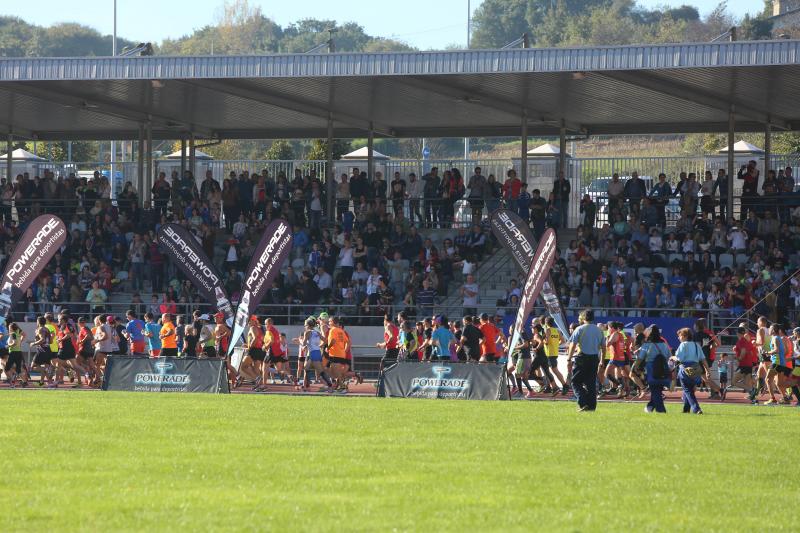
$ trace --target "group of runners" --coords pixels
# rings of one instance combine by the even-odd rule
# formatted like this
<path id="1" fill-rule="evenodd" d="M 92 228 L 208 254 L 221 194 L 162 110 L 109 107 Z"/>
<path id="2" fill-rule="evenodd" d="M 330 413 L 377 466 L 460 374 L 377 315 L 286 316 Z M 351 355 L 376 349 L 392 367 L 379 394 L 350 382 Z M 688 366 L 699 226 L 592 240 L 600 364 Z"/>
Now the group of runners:
<path id="1" fill-rule="evenodd" d="M 536 394 L 571 395 L 572 358 L 566 357 L 566 368 L 559 367 L 559 353 L 569 346 L 569 339 L 563 336 L 551 316 L 533 317 L 510 357 L 508 353 L 511 331 L 503 332 L 502 320 L 485 314 L 450 322 L 444 315 L 414 321 L 401 312 L 394 321 L 388 314 L 384 319 L 384 341 L 375 345 L 384 350 L 381 368 L 399 361 L 454 361 L 504 364 L 512 387 L 512 395 L 532 398 Z M 769 324 L 765 317 L 759 317 L 754 333 L 742 322 L 735 330 L 737 341 L 731 353 L 717 353 L 722 343 L 703 318 L 696 320 L 692 329 L 684 328 L 677 332 L 683 350 L 696 349 L 702 364 L 698 377 L 699 389 L 708 391 L 710 399 L 725 401 L 729 387 L 742 387 L 751 403 L 789 404 L 793 393 L 800 404 L 800 327 L 789 333 L 779 324 Z M 647 367 L 640 353 L 652 330 L 640 322 L 628 331 L 621 322 L 597 323 L 604 336 L 604 344 L 597 371 L 598 397 L 613 397 L 621 399 L 644 399 L 649 393 Z M 671 376 L 668 387 L 673 390 L 680 385 L 680 358 L 673 355 L 680 347 L 673 349 L 659 333 L 671 356 L 667 358 Z M 717 380 L 711 377 L 711 368 L 717 369 Z M 578 325 L 571 324 L 570 335 Z"/>
<path id="2" fill-rule="evenodd" d="M 242 358 L 236 369 L 228 355 L 231 331 L 222 312 L 212 316 L 195 311 L 188 323 L 167 313 L 158 318 L 147 312 L 141 321 L 132 310 L 127 312 L 125 322 L 111 315 L 98 315 L 91 320 L 72 317 L 66 309 L 56 316 L 49 312 L 39 317 L 31 340 L 17 323 L 0 320 L 0 361 L 10 386 L 28 386 L 32 373 L 38 373 L 38 386 L 58 387 L 69 382 L 72 387 L 100 387 L 109 355 L 152 357 L 173 356 L 225 359 L 230 385 L 233 390 L 249 384 L 255 392 L 265 390 L 268 384 L 289 384 L 299 391 L 310 391 L 312 383 L 321 384 L 320 392 L 347 393 L 349 382 L 363 383 L 363 377 L 353 369 L 353 344 L 341 318 L 324 313 L 306 318 L 302 332 L 290 341 L 297 347 L 297 359 L 294 372 L 290 363 L 290 349 L 286 334 L 279 331 L 271 318 L 250 317 Z M 559 366 L 559 355 L 568 344 L 551 316 L 534 317 L 509 358 L 510 331 L 503 332 L 502 319 L 484 314 L 452 322 L 442 315 L 415 321 L 402 312 L 395 318 L 385 315 L 383 341 L 375 345 L 384 351 L 379 370 L 399 361 L 455 361 L 505 364 L 514 395 L 532 397 L 537 393 L 569 395 L 573 361 L 568 357 L 564 374 Z M 738 325 L 733 353 L 717 353 L 721 342 L 703 319 L 696 320 L 693 330 L 679 330 L 679 339 L 698 353 L 701 370 L 698 379 L 713 399 L 725 400 L 729 386 L 743 388 L 752 403 L 789 404 L 793 393 L 800 404 L 800 327 L 788 332 L 778 323 L 770 324 L 765 316 L 758 319 L 756 331 L 750 331 L 744 322 Z M 619 321 L 598 324 L 605 338 L 597 372 L 598 397 L 643 398 L 649 393 L 646 372 L 640 353 L 651 332 L 641 323 L 628 332 Z M 677 384 L 680 364 L 669 359 L 673 374 L 670 389 Z M 710 370 L 716 365 L 718 380 L 711 379 Z M 32 352 L 29 366 L 24 355 L 28 349 Z M 672 349 L 662 335 L 662 342 L 672 354 Z"/>

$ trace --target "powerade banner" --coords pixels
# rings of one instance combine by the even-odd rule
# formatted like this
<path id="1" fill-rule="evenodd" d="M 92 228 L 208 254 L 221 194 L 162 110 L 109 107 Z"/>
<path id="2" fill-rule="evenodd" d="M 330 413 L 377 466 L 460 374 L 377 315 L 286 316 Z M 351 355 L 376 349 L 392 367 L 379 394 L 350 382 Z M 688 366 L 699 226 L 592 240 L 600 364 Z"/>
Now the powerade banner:
<path id="1" fill-rule="evenodd" d="M 492 232 L 501 244 L 509 251 L 523 273 L 528 273 L 534 258 L 534 244 L 535 240 L 527 224 L 515 212 L 505 209 L 498 209 L 491 214 L 490 221 Z M 568 336 L 567 324 L 561 304 L 548 276 L 542 286 L 541 293 L 542 300 L 547 311 L 554 319 L 557 327 L 564 337 Z"/>
<path id="2" fill-rule="evenodd" d="M 459 363 L 435 363 L 401 362 L 385 370 L 380 379 L 377 395 L 381 397 L 394 397 L 440 399 L 497 400 L 509 400 L 509 393 L 506 374 L 504 365 Z"/>
<path id="3" fill-rule="evenodd" d="M 521 336 L 521 332 L 545 281 L 554 262 L 556 251 L 556 235 L 554 229 L 550 228 L 545 231 L 534 255 L 534 260 L 530 267 L 530 271 L 523 289 L 519 307 L 516 317 L 512 339 L 508 349 L 508 354 L 513 354 Z"/>
<path id="4" fill-rule="evenodd" d="M 217 359 L 188 359 L 168 357 L 153 359 L 138 357 L 112 356 L 108 359 L 102 390 L 145 392 L 188 392 L 229 393 L 225 361 Z"/>
<path id="5" fill-rule="evenodd" d="M 266 229 L 260 241 L 256 247 L 245 274 L 245 278 L 241 293 L 241 300 L 237 309 L 233 332 L 229 345 L 228 354 L 230 355 L 245 331 L 248 323 L 248 318 L 252 314 L 271 287 L 272 282 L 279 272 L 282 265 L 288 257 L 291 250 L 292 240 L 291 227 L 288 222 L 282 219 L 275 219 Z"/>
<path id="6" fill-rule="evenodd" d="M 46 214 L 38 217 L 31 222 L 22 236 L 10 257 L 3 275 L 0 293 L 0 316 L 5 317 L 10 310 L 12 303 L 22 296 L 44 269 L 50 260 L 66 241 L 67 235 L 67 228 L 61 219 L 53 215 Z"/>
<path id="7" fill-rule="evenodd" d="M 594 323 L 600 323 L 614 321 L 623 323 L 626 334 L 632 334 L 634 326 L 638 323 L 641 323 L 648 327 L 653 324 L 657 325 L 661 331 L 664 338 L 672 349 L 676 349 L 680 343 L 676 334 L 679 329 L 684 328 L 688 328 L 693 329 L 696 318 L 648 317 L 599 316 L 595 316 Z M 513 316 L 505 316 L 503 322 L 503 330 L 504 334 L 510 335 L 514 322 Z M 568 316 L 569 323 L 578 322 L 578 316 Z M 529 323 L 524 330 L 530 332 Z"/>
<path id="8" fill-rule="evenodd" d="M 195 238 L 186 228 L 174 223 L 168 223 L 161 226 L 158 231 L 156 237 L 160 247 L 192 282 L 206 301 L 216 305 L 218 310 L 225 314 L 226 321 L 233 321 L 233 310 L 222 285 L 222 278 Z"/>

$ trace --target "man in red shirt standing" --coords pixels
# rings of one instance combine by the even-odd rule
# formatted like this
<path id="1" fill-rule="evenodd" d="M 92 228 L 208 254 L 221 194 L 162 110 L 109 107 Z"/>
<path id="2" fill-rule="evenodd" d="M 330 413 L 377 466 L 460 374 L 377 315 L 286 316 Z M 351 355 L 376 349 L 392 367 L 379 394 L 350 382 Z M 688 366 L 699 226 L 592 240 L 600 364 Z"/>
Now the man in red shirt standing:
<path id="1" fill-rule="evenodd" d="M 516 207 L 520 192 L 522 183 L 517 176 L 516 170 L 510 169 L 507 173 L 507 179 L 503 185 L 503 194 L 507 207 L 511 208 L 512 206 Z"/>
<path id="2" fill-rule="evenodd" d="M 479 328 L 483 336 L 481 343 L 481 354 L 480 363 L 494 362 L 498 359 L 497 352 L 497 339 L 502 335 L 499 329 L 490 321 L 487 312 L 480 315 L 480 324 Z"/>
<path id="3" fill-rule="evenodd" d="M 386 351 L 380 362 L 379 372 L 383 371 L 384 366 L 396 363 L 399 355 L 399 329 L 392 319 L 387 313 L 384 317 L 384 342 L 375 344 L 378 348 L 382 348 Z"/>
<path id="4" fill-rule="evenodd" d="M 746 328 L 740 326 L 737 330 L 737 341 L 734 348 L 734 354 L 738 365 L 736 373 L 733 379 L 732 386 L 736 386 L 741 383 L 744 390 L 748 392 L 751 402 L 754 402 L 757 391 L 754 386 L 753 374 L 753 368 L 758 365 L 758 356 L 756 348 Z"/>

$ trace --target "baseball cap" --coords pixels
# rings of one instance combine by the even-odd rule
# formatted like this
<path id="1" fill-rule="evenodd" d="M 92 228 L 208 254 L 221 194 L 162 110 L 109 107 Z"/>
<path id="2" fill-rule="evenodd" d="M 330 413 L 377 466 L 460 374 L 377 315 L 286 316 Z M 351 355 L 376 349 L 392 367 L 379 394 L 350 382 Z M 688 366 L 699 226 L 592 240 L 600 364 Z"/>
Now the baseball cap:
<path id="1" fill-rule="evenodd" d="M 254 321 L 258 322 L 259 319 L 258 318 L 256 315 L 251 315 L 250 317 L 250 321 Z"/>
<path id="2" fill-rule="evenodd" d="M 225 316 L 226 315 L 222 312 L 217 312 L 214 316 L 215 319 L 223 319 Z"/>
<path id="3" fill-rule="evenodd" d="M 321 314 L 320 312 L 319 318 L 320 320 L 324 320 L 329 318 L 329 314 L 326 312 L 322 312 Z"/>
<path id="4" fill-rule="evenodd" d="M 108 323 L 109 322 L 113 322 L 115 321 L 115 317 L 113 315 L 109 315 L 106 318 Z"/>

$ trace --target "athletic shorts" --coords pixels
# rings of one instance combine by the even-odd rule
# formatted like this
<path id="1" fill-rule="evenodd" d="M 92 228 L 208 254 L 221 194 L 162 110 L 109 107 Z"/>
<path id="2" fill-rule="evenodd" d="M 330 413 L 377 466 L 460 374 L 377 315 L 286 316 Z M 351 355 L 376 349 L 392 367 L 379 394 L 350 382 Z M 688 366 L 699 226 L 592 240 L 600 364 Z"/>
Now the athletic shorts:
<path id="1" fill-rule="evenodd" d="M 761 361 L 765 363 L 770 363 L 771 365 L 771 356 L 766 354 L 762 354 L 761 357 Z"/>
<path id="2" fill-rule="evenodd" d="M 131 354 L 147 354 L 146 344 L 143 340 L 141 341 L 133 341 L 131 344 Z"/>
<path id="3" fill-rule="evenodd" d="M 33 363 L 36 365 L 44 365 L 49 364 L 52 359 L 54 358 L 54 354 L 48 349 L 46 350 L 37 352 L 34 358 Z"/>
<path id="4" fill-rule="evenodd" d="M 723 373 L 719 373 L 719 379 L 720 383 L 727 383 L 728 381 L 728 376 L 727 372 Z"/>
<path id="5" fill-rule="evenodd" d="M 8 356 L 9 355 L 9 351 L 7 347 L 0 347 L 0 358 L 4 358 Z"/>
<path id="6" fill-rule="evenodd" d="M 332 357 L 331 356 L 330 361 L 330 362 L 334 364 L 338 364 L 345 365 L 349 367 L 350 365 L 350 360 L 346 358 Z"/>
<path id="7" fill-rule="evenodd" d="M 792 374 L 792 369 L 788 367 L 781 365 L 774 364 L 773 368 L 776 372 L 788 377 Z"/>
<path id="8" fill-rule="evenodd" d="M 266 359 L 266 355 L 263 349 L 255 348 L 248 348 L 248 354 L 251 358 L 256 361 L 262 361 L 262 362 Z"/>
<path id="9" fill-rule="evenodd" d="M 487 353 L 482 355 L 481 358 L 487 362 L 494 362 L 497 360 L 496 355 L 492 353 L 492 354 Z"/>
<path id="10" fill-rule="evenodd" d="M 611 364 L 616 367 L 621 368 L 625 368 L 623 367 L 628 366 L 628 362 L 625 360 L 610 360 Z"/>
<path id="11" fill-rule="evenodd" d="M 78 353 L 78 355 L 84 359 L 88 360 L 89 359 L 94 359 L 94 355 L 95 355 L 93 351 L 83 351 Z"/>
<path id="12" fill-rule="evenodd" d="M 284 363 L 288 362 L 288 358 L 280 355 L 270 355 L 269 358 L 269 362 L 275 364 L 280 363 Z"/>
<path id="13" fill-rule="evenodd" d="M 23 363 L 22 352 L 18 351 L 8 353 L 8 358 L 5 364 L 4 369 L 6 373 L 10 372 L 12 368 L 15 368 L 16 373 L 21 373 Z"/>
<path id="14" fill-rule="evenodd" d="M 212 346 L 205 346 L 202 351 L 206 358 L 216 358 L 217 354 L 216 349 Z"/>
<path id="15" fill-rule="evenodd" d="M 315 362 L 322 362 L 322 355 L 320 351 L 311 351 L 310 354 L 310 361 Z"/>
<path id="16" fill-rule="evenodd" d="M 395 361 L 398 359 L 399 353 L 399 348 L 387 348 L 384 355 L 382 359 L 384 361 L 388 361 L 392 360 Z"/>
<path id="17" fill-rule="evenodd" d="M 610 359 L 606 359 L 604 358 L 600 360 L 600 364 L 601 368 L 605 369 L 611 361 Z"/>
<path id="18" fill-rule="evenodd" d="M 178 349 L 176 348 L 162 348 L 161 353 L 162 357 L 177 357 L 178 353 Z"/>
<path id="19" fill-rule="evenodd" d="M 161 354 L 161 349 L 153 349 L 151 350 L 150 351 L 150 356 L 153 358 L 159 358 Z"/>
<path id="20" fill-rule="evenodd" d="M 737 367 L 737 373 L 739 373 L 745 375 L 751 375 L 753 370 L 753 366 L 741 366 L 741 365 Z"/>
<path id="21" fill-rule="evenodd" d="M 64 350 L 63 349 L 58 352 L 57 356 L 59 360 L 66 361 L 75 358 L 76 354 L 74 350 L 70 349 Z"/>
<path id="22" fill-rule="evenodd" d="M 558 367 L 558 356 L 548 356 L 548 364 L 550 368 L 554 369 Z"/>
<path id="23" fill-rule="evenodd" d="M 527 374 L 530 372 L 532 363 L 530 358 L 529 358 L 519 359 L 519 357 L 516 361 L 514 373 L 518 376 L 522 376 L 523 374 Z"/>

